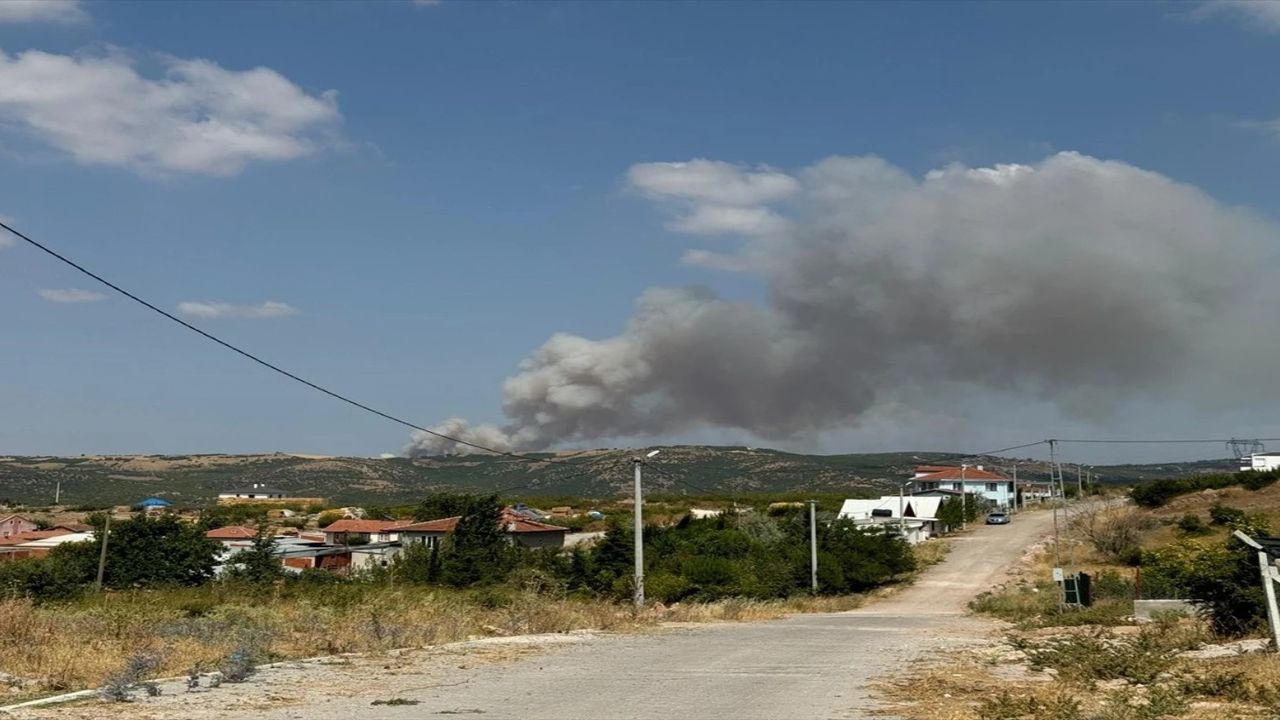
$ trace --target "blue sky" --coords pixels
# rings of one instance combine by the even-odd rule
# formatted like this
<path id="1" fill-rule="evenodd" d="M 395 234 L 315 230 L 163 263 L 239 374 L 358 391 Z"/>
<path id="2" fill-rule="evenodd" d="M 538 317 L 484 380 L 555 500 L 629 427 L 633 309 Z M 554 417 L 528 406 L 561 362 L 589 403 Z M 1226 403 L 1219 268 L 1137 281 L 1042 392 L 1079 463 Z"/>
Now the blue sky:
<path id="1" fill-rule="evenodd" d="M 798 172 L 830 156 L 877 156 L 914 177 L 951 164 L 1035 163 L 1063 150 L 1156 172 L 1274 222 L 1280 215 L 1280 108 L 1273 72 L 1280 62 L 1280 12 L 1225 4 L 578 3 L 445 2 L 437 3 L 70 3 L 59 9 L 1 9 L 0 115 L 0 216 L 169 310 L 186 303 L 225 303 L 216 307 L 185 306 L 192 321 L 301 374 L 424 425 L 455 416 L 502 425 L 503 379 L 555 332 L 605 339 L 620 332 L 647 287 L 703 285 L 731 301 L 765 304 L 770 290 L 757 274 L 718 272 L 680 260 L 691 239 L 670 227 L 674 210 L 627 175 L 634 165 L 708 158 L 746 168 L 765 166 Z M 116 297 L 61 296 L 40 290 L 102 290 L 30 249 L 14 244 L 0 249 L 0 453 L 293 451 L 368 455 L 401 448 L 407 433 L 268 374 Z M 952 407 L 937 425 L 887 421 L 873 427 L 835 427 L 779 438 L 713 423 L 647 434 L 660 440 L 742 441 L 835 452 L 900 448 L 975 450 L 1071 432 L 1249 434 L 1280 433 L 1265 413 L 1235 406 L 1151 416 L 1163 400 L 1139 397 L 1108 415 L 1065 414 L 1041 398 L 999 399 L 979 417 Z M 199 155 L 167 135 L 209 119 L 226 122 L 227 135 L 207 138 Z M 267 67 L 281 89 L 234 100 L 245 71 Z M 123 76 L 118 90 L 87 72 L 89 64 Z M 32 50 L 51 62 L 47 73 L 34 66 Z M 568 437 L 564 445 L 611 441 Z M 202 81 L 191 67 L 218 70 Z"/>

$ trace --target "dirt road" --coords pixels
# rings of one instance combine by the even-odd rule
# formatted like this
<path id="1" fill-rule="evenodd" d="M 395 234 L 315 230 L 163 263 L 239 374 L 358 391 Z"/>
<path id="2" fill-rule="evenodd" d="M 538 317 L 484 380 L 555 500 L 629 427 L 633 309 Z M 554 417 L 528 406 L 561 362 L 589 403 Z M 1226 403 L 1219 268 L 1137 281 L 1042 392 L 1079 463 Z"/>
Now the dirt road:
<path id="1" fill-rule="evenodd" d="M 423 718 L 452 715 L 540 720 L 698 717 L 709 720 L 862 718 L 872 706 L 867 687 L 872 679 L 899 671 L 915 659 L 951 646 L 980 642 L 991 634 L 993 624 L 963 614 L 970 598 L 997 583 L 1009 566 L 1052 527 L 1049 512 L 1026 513 L 1007 526 L 984 526 L 956 541 L 946 561 L 928 570 L 914 586 L 859 610 L 845 613 L 798 615 L 772 622 L 708 625 L 629 635 L 584 634 L 492 642 L 478 645 L 415 652 L 393 660 L 357 660 L 347 664 L 304 665 L 267 671 L 251 682 L 203 693 L 183 693 L 181 687 L 167 688 L 163 697 L 135 703 L 112 716 L 157 718 L 247 718 L 333 720 L 351 718 Z M 47 710 L 23 717 L 95 718 L 104 706 Z"/>

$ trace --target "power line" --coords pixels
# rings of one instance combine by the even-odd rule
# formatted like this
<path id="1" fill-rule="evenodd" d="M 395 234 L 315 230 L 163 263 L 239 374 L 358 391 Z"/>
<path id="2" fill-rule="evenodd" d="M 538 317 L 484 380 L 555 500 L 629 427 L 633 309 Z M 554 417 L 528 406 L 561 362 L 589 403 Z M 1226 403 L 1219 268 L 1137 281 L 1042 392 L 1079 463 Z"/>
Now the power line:
<path id="1" fill-rule="evenodd" d="M 152 303 L 130 292 L 17 230 L 1 220 L 0 227 L 32 246 L 103 285 L 150 310 L 187 329 L 270 370 L 335 399 L 390 421 L 435 437 L 486 452 L 531 462 L 573 465 L 580 464 L 542 458 L 531 458 L 514 453 L 500 450 L 431 430 L 377 409 L 315 383 L 236 346 L 164 310 Z"/>
<path id="2" fill-rule="evenodd" d="M 968 455 L 967 458 L 972 458 L 995 455 L 1007 452 L 1034 447 L 1048 443 L 1047 439 L 1034 442 L 1028 443 L 995 450 Z"/>
<path id="3" fill-rule="evenodd" d="M 1054 442 L 1064 444 L 1068 443 L 1077 444 L 1209 444 L 1214 443 L 1219 444 L 1228 443 L 1232 439 L 1149 439 L 1145 440 L 1139 439 L 1055 439 Z M 1278 442 L 1280 438 L 1249 438 L 1262 442 Z M 1046 440 L 1041 442 L 1050 442 Z"/>

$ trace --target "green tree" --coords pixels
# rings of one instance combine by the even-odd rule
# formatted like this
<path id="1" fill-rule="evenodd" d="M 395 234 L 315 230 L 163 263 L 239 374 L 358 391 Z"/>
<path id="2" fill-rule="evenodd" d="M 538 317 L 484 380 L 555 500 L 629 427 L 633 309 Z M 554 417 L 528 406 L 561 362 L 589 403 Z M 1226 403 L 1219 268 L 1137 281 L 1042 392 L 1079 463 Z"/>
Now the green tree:
<path id="1" fill-rule="evenodd" d="M 227 573 L 227 578 L 258 584 L 266 584 L 282 577 L 284 572 L 280 559 L 274 553 L 276 542 L 270 531 L 264 517 L 258 526 L 257 533 L 251 545 L 234 554 L 229 561 L 231 566 Z"/>
<path id="2" fill-rule="evenodd" d="M 219 543 L 205 537 L 204 530 L 200 525 L 183 523 L 175 515 L 168 514 L 153 518 L 143 516 L 112 523 L 108 542 L 104 582 L 108 587 L 119 588 L 164 584 L 197 585 L 212 577 L 217 555 L 221 547 Z M 50 552 L 49 557 L 70 563 L 75 567 L 95 567 L 102 542 L 102 516 L 91 518 L 97 527 L 97 538 L 91 542 L 61 545 Z"/>
<path id="3" fill-rule="evenodd" d="M 496 495 L 482 497 L 469 497 L 454 530 L 446 539 L 440 557 L 440 581 L 457 587 L 481 584 L 492 584 L 502 580 L 513 564 L 515 555 L 501 525 L 501 506 Z"/>

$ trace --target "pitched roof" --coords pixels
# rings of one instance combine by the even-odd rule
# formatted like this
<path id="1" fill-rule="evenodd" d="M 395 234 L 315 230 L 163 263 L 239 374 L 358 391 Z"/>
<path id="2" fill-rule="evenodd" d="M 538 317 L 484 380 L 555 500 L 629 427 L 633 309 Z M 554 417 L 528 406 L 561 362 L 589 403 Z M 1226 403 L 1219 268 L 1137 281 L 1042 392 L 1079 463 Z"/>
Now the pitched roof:
<path id="1" fill-rule="evenodd" d="M 560 532 L 568 532 L 566 527 L 536 521 L 508 509 L 503 511 L 501 521 L 506 532 L 521 533 Z"/>
<path id="2" fill-rule="evenodd" d="M 938 481 L 942 480 L 951 481 L 961 481 L 962 468 L 956 467 L 931 472 L 913 478 L 914 482 L 927 481 Z M 1006 481 L 1010 479 L 998 473 L 974 467 L 963 469 L 963 478 L 967 481 Z"/>
<path id="3" fill-rule="evenodd" d="M 34 522 L 26 517 L 22 515 L 16 514 L 10 514 L 0 518 L 0 523 L 6 522 L 15 518 L 29 523 Z"/>
<path id="4" fill-rule="evenodd" d="M 888 510 L 890 514 L 886 517 L 897 518 L 900 507 L 904 518 L 931 519 L 936 518 L 942 498 L 932 497 L 907 496 L 902 498 L 895 496 L 883 496 L 877 499 L 849 499 L 844 502 L 839 513 L 840 518 L 864 519 L 873 517 L 872 510 Z"/>
<path id="5" fill-rule="evenodd" d="M 77 522 L 64 522 L 53 526 L 49 529 L 63 529 L 77 533 L 91 532 L 94 530 L 93 526 Z"/>
<path id="6" fill-rule="evenodd" d="M 567 528 L 560 526 L 535 521 L 509 509 L 504 509 L 501 514 L 500 523 L 504 532 L 520 534 L 529 533 L 556 532 L 567 532 Z M 455 530 L 461 516 L 397 526 L 391 532 L 410 533 L 448 533 Z"/>
<path id="7" fill-rule="evenodd" d="M 321 530 L 327 533 L 381 533 L 405 523 L 401 521 L 366 520 L 347 518 L 335 521 Z"/>
<path id="8" fill-rule="evenodd" d="M 36 530 L 13 534 L 5 538 L 0 538 L 0 546 L 16 545 L 21 544 L 35 540 L 40 540 L 72 533 L 64 529 L 50 529 L 48 530 Z"/>
<path id="9" fill-rule="evenodd" d="M 462 517 L 457 516 L 448 518 L 412 523 L 399 525 L 392 529 L 391 532 L 406 533 L 448 533 L 453 531 Z"/>
<path id="10" fill-rule="evenodd" d="M 252 539 L 258 535 L 254 529 L 242 526 L 228 526 L 210 530 L 206 532 L 206 537 L 211 539 L 226 540 L 231 540 Z"/>

